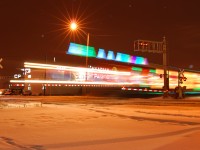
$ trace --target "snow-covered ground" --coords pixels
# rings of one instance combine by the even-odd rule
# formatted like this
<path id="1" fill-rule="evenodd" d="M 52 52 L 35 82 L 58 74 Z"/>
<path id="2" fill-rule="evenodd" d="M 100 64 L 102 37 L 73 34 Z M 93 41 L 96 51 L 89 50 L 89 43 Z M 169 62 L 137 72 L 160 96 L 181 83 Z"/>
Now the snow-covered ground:
<path id="1" fill-rule="evenodd" d="M 160 98 L 146 99 L 130 99 L 108 98 L 82 97 L 14 97 L 0 97 L 0 150 L 19 150 L 23 149 L 32 150 L 113 150 L 193 150 L 199 150 L 200 146 L 200 105 L 199 107 L 200 100 L 198 97 L 181 100 L 184 102 L 179 104 L 180 100 L 164 100 Z"/>

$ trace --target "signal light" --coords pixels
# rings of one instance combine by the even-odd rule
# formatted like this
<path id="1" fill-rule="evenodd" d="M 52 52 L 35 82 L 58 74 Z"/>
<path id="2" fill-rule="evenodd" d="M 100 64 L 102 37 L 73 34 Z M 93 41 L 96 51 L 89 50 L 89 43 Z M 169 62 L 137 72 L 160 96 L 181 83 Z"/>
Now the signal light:
<path id="1" fill-rule="evenodd" d="M 182 85 L 183 81 L 185 81 L 188 79 L 185 77 L 179 77 L 179 81 Z"/>

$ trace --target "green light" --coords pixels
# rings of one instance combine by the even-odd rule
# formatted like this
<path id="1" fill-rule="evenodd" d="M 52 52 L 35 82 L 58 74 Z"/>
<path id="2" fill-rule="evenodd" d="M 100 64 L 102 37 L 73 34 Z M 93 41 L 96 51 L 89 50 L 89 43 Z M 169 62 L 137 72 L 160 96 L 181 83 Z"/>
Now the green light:
<path id="1" fill-rule="evenodd" d="M 152 95 L 150 94 L 155 95 L 163 95 L 163 92 L 150 92 L 147 94 L 149 94 Z"/>
<path id="2" fill-rule="evenodd" d="M 148 72 L 152 73 L 156 73 L 156 70 L 154 69 L 150 69 L 150 71 Z"/>
<path id="3" fill-rule="evenodd" d="M 200 87 L 196 87 L 198 88 L 194 88 L 193 91 L 200 91 Z"/>
<path id="4" fill-rule="evenodd" d="M 142 83 L 138 86 L 144 88 L 149 88 L 151 86 L 147 86 L 149 85 L 143 84 Z"/>
<path id="5" fill-rule="evenodd" d="M 132 70 L 135 71 L 142 71 L 142 68 L 138 67 L 132 67 Z"/>
<path id="6" fill-rule="evenodd" d="M 195 92 L 190 91 L 192 92 L 185 92 L 185 94 L 192 95 L 198 94 L 199 96 L 200 92 L 194 91 Z"/>
<path id="7" fill-rule="evenodd" d="M 94 48 L 94 47 L 82 45 L 73 43 L 70 43 L 70 44 L 67 54 L 77 55 L 82 56 L 92 57 L 96 57 L 96 52 Z"/>

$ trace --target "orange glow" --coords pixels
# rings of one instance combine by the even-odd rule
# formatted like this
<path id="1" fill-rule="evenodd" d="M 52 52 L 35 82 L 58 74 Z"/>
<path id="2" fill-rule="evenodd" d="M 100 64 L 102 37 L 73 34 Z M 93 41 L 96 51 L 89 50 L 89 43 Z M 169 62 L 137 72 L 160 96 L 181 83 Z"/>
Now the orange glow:
<path id="1" fill-rule="evenodd" d="M 76 30 L 78 26 L 76 22 L 72 22 L 70 26 L 71 30 Z"/>

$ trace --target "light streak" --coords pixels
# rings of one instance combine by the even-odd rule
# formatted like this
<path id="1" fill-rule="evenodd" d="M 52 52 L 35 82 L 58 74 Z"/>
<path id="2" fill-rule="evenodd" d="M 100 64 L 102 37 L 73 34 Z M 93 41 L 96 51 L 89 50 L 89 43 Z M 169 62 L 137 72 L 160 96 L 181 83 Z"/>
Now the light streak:
<path id="1" fill-rule="evenodd" d="M 115 86 L 140 87 L 148 87 L 151 89 L 162 89 L 163 85 L 163 79 L 159 77 L 159 73 L 163 73 L 163 69 L 155 69 L 155 73 L 150 72 L 144 75 L 143 71 L 140 70 L 144 68 L 139 69 L 135 67 L 134 71 L 129 71 L 131 72 L 125 71 L 112 70 L 93 68 L 76 67 L 68 66 L 54 65 L 50 64 L 34 63 L 26 62 L 24 63 L 25 69 L 34 68 L 60 71 L 70 71 L 70 73 L 74 73 L 74 75 L 79 77 L 72 80 L 67 78 L 66 81 L 64 78 L 60 79 L 56 79 L 50 78 L 44 80 L 44 78 L 38 79 L 40 78 L 36 76 L 31 79 L 30 78 L 26 78 L 23 80 L 20 79 L 10 80 L 10 83 L 12 83 L 16 85 L 19 84 L 25 84 L 23 83 L 32 84 L 46 84 L 50 86 L 58 85 L 61 86 Z M 188 80 L 184 82 L 181 86 L 186 86 L 188 90 L 189 89 L 197 90 L 200 86 L 200 76 L 198 73 L 186 72 L 185 71 L 185 75 L 187 75 Z M 169 85 L 170 89 L 174 89 L 177 85 L 178 79 L 177 74 L 179 74 L 175 71 L 169 71 Z M 89 80 L 85 81 L 86 80 L 82 80 L 82 75 L 84 76 L 85 72 L 89 72 L 88 73 Z M 66 74 L 69 74 L 69 72 L 66 72 Z M 55 72 L 58 73 L 60 72 Z"/>
<path id="2" fill-rule="evenodd" d="M 97 85 L 133 85 L 133 83 L 127 82 L 122 82 L 118 83 L 114 82 L 82 82 L 72 81 L 56 80 L 10 80 L 11 83 L 35 83 L 50 84 L 81 84 L 92 85 L 96 84 Z"/>
<path id="3" fill-rule="evenodd" d="M 106 74 L 121 75 L 131 75 L 131 72 L 116 71 L 110 70 L 92 69 L 94 68 L 90 69 L 92 68 L 76 67 L 67 66 L 53 65 L 47 64 L 33 63 L 25 62 L 24 65 L 24 67 L 29 68 L 45 69 L 60 70 L 72 71 L 79 72 L 83 72 L 98 73 Z"/>

